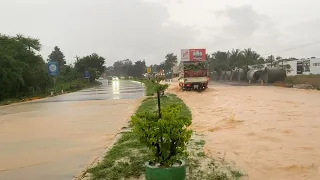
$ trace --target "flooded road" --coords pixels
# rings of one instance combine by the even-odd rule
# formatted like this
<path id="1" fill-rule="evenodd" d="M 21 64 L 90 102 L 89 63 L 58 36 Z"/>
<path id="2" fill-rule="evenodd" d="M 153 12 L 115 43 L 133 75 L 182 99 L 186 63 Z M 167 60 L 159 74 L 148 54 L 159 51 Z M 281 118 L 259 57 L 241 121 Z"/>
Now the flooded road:
<path id="1" fill-rule="evenodd" d="M 0 180 L 23 180 L 27 179 L 38 180 L 70 180 L 102 153 L 104 149 L 108 146 L 119 131 L 125 125 L 139 103 L 138 99 L 145 95 L 143 85 L 137 82 L 124 81 L 114 82 L 109 86 L 105 80 L 102 85 L 98 87 L 84 90 L 77 92 L 30 102 L 0 107 Z"/>
<path id="2" fill-rule="evenodd" d="M 250 180 L 320 180 L 320 172 L 320 91 L 315 91 L 283 88 L 268 86 L 269 87 L 253 86 L 233 86 L 218 84 L 211 84 L 208 90 L 202 93 L 192 92 L 183 92 L 179 91 L 177 85 L 173 84 L 170 88 L 170 91 L 176 93 L 191 108 L 193 115 L 193 120 L 192 129 L 205 135 L 206 142 L 205 151 L 214 157 L 225 157 L 229 162 L 234 161 L 238 167 L 245 172 Z"/>

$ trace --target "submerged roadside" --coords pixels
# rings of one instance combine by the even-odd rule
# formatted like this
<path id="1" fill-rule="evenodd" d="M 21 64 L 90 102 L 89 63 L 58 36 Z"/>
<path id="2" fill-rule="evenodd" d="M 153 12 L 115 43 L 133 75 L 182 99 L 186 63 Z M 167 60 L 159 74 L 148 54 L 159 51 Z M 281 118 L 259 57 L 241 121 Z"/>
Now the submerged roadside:
<path id="1" fill-rule="evenodd" d="M 144 163 L 150 160 L 152 151 L 139 141 L 139 137 L 132 130 L 132 125 L 128 123 L 128 127 L 124 127 L 120 134 L 109 148 L 105 151 L 103 155 L 98 159 L 76 179 L 126 179 L 139 180 L 145 179 L 144 173 L 145 169 Z M 224 180 L 239 179 L 244 176 L 244 173 L 235 169 L 235 164 L 229 163 L 223 158 L 216 158 L 207 156 L 204 149 L 205 142 L 203 134 L 193 133 L 189 143 L 188 142 L 187 149 L 188 155 L 183 158 L 186 162 L 187 178 L 185 179 L 194 180 L 219 179 Z M 191 111 L 180 98 L 173 94 L 167 94 L 161 97 L 161 107 L 165 108 L 173 104 L 177 104 L 183 107 L 181 113 L 182 115 L 191 117 Z M 157 97 L 150 96 L 144 99 L 139 107 L 136 111 L 136 115 L 138 113 L 157 110 Z M 148 88 L 154 88 L 150 84 L 146 86 L 148 93 Z"/>

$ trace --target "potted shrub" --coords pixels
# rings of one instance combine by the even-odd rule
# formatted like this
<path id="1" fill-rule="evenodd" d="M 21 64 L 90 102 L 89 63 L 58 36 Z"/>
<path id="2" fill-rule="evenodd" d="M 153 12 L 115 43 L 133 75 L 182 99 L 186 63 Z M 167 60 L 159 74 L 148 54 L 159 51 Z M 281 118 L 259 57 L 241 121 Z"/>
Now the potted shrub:
<path id="1" fill-rule="evenodd" d="M 171 105 L 161 110 L 161 119 L 156 111 L 150 111 L 139 113 L 133 116 L 132 117 L 133 131 L 138 135 L 141 142 L 145 144 L 148 148 L 152 150 L 152 156 L 149 161 L 145 163 L 146 169 L 145 174 L 146 180 L 185 180 L 186 175 L 185 161 L 181 160 L 185 156 L 186 150 L 186 146 L 190 139 L 192 131 L 186 128 L 191 125 L 191 117 L 183 116 L 179 114 L 183 106 L 177 105 Z"/>

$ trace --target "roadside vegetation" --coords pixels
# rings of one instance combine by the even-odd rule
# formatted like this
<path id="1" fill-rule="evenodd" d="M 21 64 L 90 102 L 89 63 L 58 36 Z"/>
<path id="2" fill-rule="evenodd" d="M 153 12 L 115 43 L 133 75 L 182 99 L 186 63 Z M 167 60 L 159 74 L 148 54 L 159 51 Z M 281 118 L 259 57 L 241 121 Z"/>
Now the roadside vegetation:
<path id="1" fill-rule="evenodd" d="M 157 97 L 151 96 L 143 100 L 135 114 L 140 114 L 137 118 L 134 114 L 133 118 L 133 122 L 131 121 L 129 126 L 112 148 L 107 152 L 102 160 L 92 168 L 87 171 L 87 178 L 94 180 L 111 179 L 109 180 L 128 179 L 137 180 L 144 179 L 145 163 L 146 162 L 154 157 L 152 148 L 147 148 L 146 144 L 141 142 L 141 131 L 135 126 L 140 126 L 137 119 L 141 116 L 149 115 L 144 112 L 157 111 Z M 190 141 L 187 145 L 187 154 L 184 154 L 182 158 L 186 161 L 187 177 L 188 180 L 233 180 L 239 179 L 245 175 L 243 173 L 234 169 L 234 165 L 226 162 L 223 157 L 215 159 L 208 157 L 203 150 L 205 143 L 201 135 L 193 134 Z M 166 94 L 161 96 L 161 108 L 163 109 L 180 106 L 182 110 L 178 113 L 183 117 L 192 117 L 191 111 L 189 109 L 180 98 L 173 94 Z M 152 89 L 156 86 L 156 82 L 153 86 L 145 86 Z M 169 163 L 172 161 L 167 161 L 165 162 Z M 133 129 L 137 130 L 139 131 L 133 131 Z M 149 83 L 153 83 L 151 80 Z M 144 122 L 142 125 L 145 126 Z"/>
<path id="2" fill-rule="evenodd" d="M 310 74 L 312 75 L 304 75 L 290 76 L 286 77 L 285 82 L 286 84 L 293 85 L 298 85 L 305 88 L 309 89 L 313 89 L 320 90 L 320 75 L 314 75 Z"/>
<path id="3" fill-rule="evenodd" d="M 105 59 L 97 54 L 94 53 L 90 55 L 82 57 L 77 57 L 74 64 L 66 64 L 66 60 L 64 55 L 60 48 L 56 46 L 46 60 L 39 54 L 42 46 L 39 40 L 34 38 L 18 35 L 13 37 L 0 34 L 0 105 L 5 105 L 15 102 L 24 101 L 41 98 L 49 95 L 52 90 L 56 96 L 58 94 L 63 90 L 67 92 L 75 91 L 84 88 L 99 84 L 96 80 L 105 69 L 104 65 Z M 54 84 L 54 77 L 50 77 L 48 74 L 48 67 L 47 62 L 58 62 L 59 75 L 55 77 L 56 82 Z M 90 75 L 90 79 L 84 79 L 84 71 L 88 71 Z"/>

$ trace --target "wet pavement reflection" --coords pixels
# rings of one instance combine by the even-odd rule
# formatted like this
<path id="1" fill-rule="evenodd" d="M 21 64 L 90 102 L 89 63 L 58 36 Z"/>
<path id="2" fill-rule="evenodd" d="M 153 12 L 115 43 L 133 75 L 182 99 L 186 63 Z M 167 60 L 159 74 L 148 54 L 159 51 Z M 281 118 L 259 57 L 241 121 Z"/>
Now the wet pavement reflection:
<path id="1" fill-rule="evenodd" d="M 118 81 L 108 85 L 107 81 L 103 81 L 101 86 L 72 93 L 30 102 L 0 107 L 0 179 L 17 180 L 23 179 L 42 180 L 58 180 L 71 179 L 103 152 L 104 148 L 108 146 L 122 127 L 125 126 L 130 116 L 138 104 L 138 99 L 144 96 L 144 88 L 142 84 L 138 82 L 126 81 Z"/>

